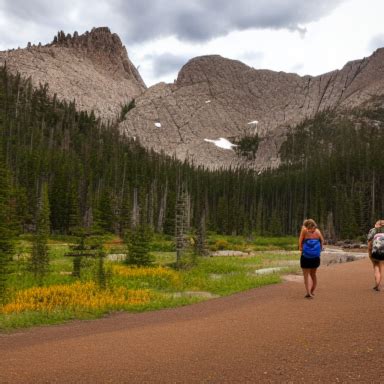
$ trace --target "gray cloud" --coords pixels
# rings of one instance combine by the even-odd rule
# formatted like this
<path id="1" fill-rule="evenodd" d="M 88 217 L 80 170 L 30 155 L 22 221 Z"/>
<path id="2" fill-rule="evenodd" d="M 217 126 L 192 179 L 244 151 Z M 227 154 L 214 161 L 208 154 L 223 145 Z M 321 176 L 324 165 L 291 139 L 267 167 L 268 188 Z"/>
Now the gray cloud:
<path id="1" fill-rule="evenodd" d="M 153 74 L 155 77 L 159 77 L 167 75 L 178 72 L 181 68 L 190 58 L 190 57 L 175 55 L 169 52 L 157 55 L 151 54 L 153 55 L 145 55 L 145 59 L 152 61 Z"/>
<path id="2" fill-rule="evenodd" d="M 368 45 L 369 50 L 372 51 L 377 50 L 375 49 L 384 47 L 384 34 L 380 34 L 375 36 L 370 40 L 370 41 Z"/>
<path id="3" fill-rule="evenodd" d="M 303 34 L 305 30 L 300 26 L 311 21 L 317 20 L 329 13 L 345 0 L 207 0 L 138 0 L 102 0 L 92 3 L 88 0 L 0 0 L 0 12 L 9 23 L 16 22 L 24 22 L 33 25 L 57 30 L 63 29 L 67 32 L 106 25 L 120 34 L 127 43 L 132 44 L 139 43 L 163 37 L 174 36 L 181 40 L 193 42 L 203 42 L 219 36 L 224 36 L 232 31 L 263 28 L 296 30 Z"/>
<path id="4" fill-rule="evenodd" d="M 114 13 L 110 7 L 110 1 L 101 0 L 92 4 L 87 0 L 0 0 L 0 48 L 12 48 L 19 45 L 25 47 L 28 41 L 35 43 L 41 42 L 44 44 L 52 41 L 55 34 L 60 30 L 71 34 L 75 31 L 82 33 L 95 27 L 102 26 L 109 26 L 115 33 L 120 23 L 121 19 L 120 15 Z"/>
<path id="5" fill-rule="evenodd" d="M 300 26 L 305 23 L 317 20 L 329 13 L 345 0 L 235 0 L 192 0 L 188 1 L 178 0 L 171 2 L 167 0 L 115 0 L 111 2 L 111 7 L 120 12 L 124 20 L 124 34 L 125 40 L 131 43 L 139 43 L 147 40 L 174 35 L 181 40 L 195 42 L 203 42 L 219 36 L 223 36 L 234 30 L 243 30 L 259 28 L 284 29 L 295 30 L 301 33 L 306 31 Z"/>
<path id="6" fill-rule="evenodd" d="M 31 1 L 21 0 L 3 0 L 0 5 L 2 12 L 6 15 L 8 19 L 11 18 L 15 20 L 24 21 L 28 23 L 31 23 L 47 25 L 62 25 L 67 16 L 72 10 L 76 8 L 76 2 L 72 1 L 68 1 L 58 2 L 46 0 L 35 0 Z"/>

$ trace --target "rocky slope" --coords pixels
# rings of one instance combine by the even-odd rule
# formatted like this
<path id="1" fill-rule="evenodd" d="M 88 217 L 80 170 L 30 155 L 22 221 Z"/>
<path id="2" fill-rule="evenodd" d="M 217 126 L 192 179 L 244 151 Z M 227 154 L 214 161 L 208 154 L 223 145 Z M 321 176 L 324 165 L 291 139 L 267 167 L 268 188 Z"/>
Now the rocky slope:
<path id="1" fill-rule="evenodd" d="M 245 134 L 251 135 L 257 133 L 261 139 L 255 160 L 246 163 L 257 168 L 273 167 L 279 164 L 278 150 L 288 128 L 321 111 L 329 109 L 344 109 L 361 105 L 373 96 L 384 93 L 384 49 L 380 49 L 368 58 L 348 63 L 341 69 L 315 77 L 263 70 L 255 70 L 240 62 L 226 59 L 219 56 L 206 56 L 193 59 L 182 68 L 174 84 L 158 84 L 150 88 L 142 95 L 136 99 L 136 107 L 127 114 L 125 121 L 121 123 L 121 130 L 132 136 L 137 136 L 144 145 L 177 157 L 181 159 L 188 158 L 196 164 L 208 166 L 212 168 L 242 164 L 245 160 L 241 158 L 231 149 L 221 149 L 203 139 L 217 139 L 221 137 L 234 140 Z"/>
<path id="2" fill-rule="evenodd" d="M 51 44 L 0 52 L 0 63 L 6 61 L 9 70 L 31 77 L 35 86 L 47 82 L 51 93 L 56 93 L 59 98 L 71 101 L 75 99 L 78 109 L 93 110 L 105 120 L 115 118 L 124 104 L 135 98 L 135 107 L 126 114 L 126 119 L 120 125 L 121 132 L 140 140 L 143 145 L 179 158 L 212 168 L 233 166 L 244 164 L 260 169 L 279 165 L 278 150 L 289 127 L 328 109 L 343 110 L 365 104 L 374 96 L 384 94 L 384 49 L 379 49 L 370 57 L 348 63 L 341 69 L 315 77 L 265 70 L 256 70 L 240 62 L 216 56 L 205 56 L 192 59 L 182 68 L 174 84 L 160 83 L 147 89 L 137 70 L 130 61 L 125 48 L 116 34 L 112 34 L 108 28 L 97 28 L 80 36 L 76 33 L 72 36 L 60 32 Z M 232 149 L 222 149 L 207 141 L 224 138 L 234 142 L 245 135 L 251 136 L 257 134 L 260 141 L 255 158 L 250 160 L 240 156 Z"/>
<path id="3" fill-rule="evenodd" d="M 80 36 L 75 32 L 73 36 L 59 32 L 52 43 L 44 46 L 33 46 L 29 43 L 27 48 L 0 52 L 0 63 L 6 62 L 7 67 L 13 72 L 18 72 L 27 77 L 31 77 L 32 83 L 36 86 L 47 83 L 51 94 L 56 93 L 59 98 L 64 100 L 75 101 L 78 109 L 94 110 L 96 115 L 101 116 L 104 120 L 116 118 L 120 111 L 121 106 L 141 94 L 147 88 L 135 67 L 128 58 L 127 52 L 118 35 L 111 33 L 109 29 L 105 28 L 96 28 Z"/>

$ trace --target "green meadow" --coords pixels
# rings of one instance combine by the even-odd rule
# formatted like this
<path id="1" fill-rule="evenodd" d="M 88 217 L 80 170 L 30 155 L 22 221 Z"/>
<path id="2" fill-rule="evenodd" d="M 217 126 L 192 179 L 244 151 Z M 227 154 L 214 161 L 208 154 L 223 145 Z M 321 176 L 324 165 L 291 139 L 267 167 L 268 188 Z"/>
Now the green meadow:
<path id="1" fill-rule="evenodd" d="M 18 239 L 11 272 L 7 284 L 7 300 L 0 309 L 0 330 L 5 331 L 25 327 L 59 323 L 75 319 L 92 319 L 120 311 L 139 312 L 187 305 L 267 285 L 281 282 L 281 275 L 288 273 L 296 273 L 300 270 L 293 260 L 298 261 L 297 239 L 292 237 L 260 237 L 246 238 L 239 236 L 223 236 L 210 233 L 207 239 L 208 256 L 197 256 L 187 249 L 183 254 L 180 266 L 175 269 L 176 251 L 171 237 L 157 235 L 151 240 L 150 249 L 153 262 L 150 266 L 138 267 L 126 265 L 123 260 L 126 249 L 124 243 L 117 237 L 109 236 L 103 237 L 105 286 L 99 287 L 97 276 L 100 260 L 92 258 L 83 258 L 81 264 L 81 276 L 77 277 L 72 276 L 73 262 L 71 257 L 66 256 L 74 239 L 70 237 L 51 237 L 49 241 L 49 273 L 39 282 L 27 268 L 31 250 L 31 238 L 27 236 Z M 280 268 L 272 273 L 260 274 L 255 271 L 276 266 Z M 225 255 L 230 251 L 237 252 L 235 256 Z"/>

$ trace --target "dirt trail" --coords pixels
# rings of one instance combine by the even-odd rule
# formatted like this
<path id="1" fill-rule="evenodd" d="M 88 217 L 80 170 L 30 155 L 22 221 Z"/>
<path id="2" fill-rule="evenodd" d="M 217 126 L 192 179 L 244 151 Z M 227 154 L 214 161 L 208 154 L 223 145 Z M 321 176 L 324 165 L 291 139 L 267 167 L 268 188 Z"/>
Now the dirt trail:
<path id="1" fill-rule="evenodd" d="M 121 314 L 95 321 L 78 322 L 57 326 L 36 328 L 9 335 L 0 335 L 0 383 L 344 383 L 383 383 L 384 344 L 379 327 L 384 317 L 384 292 L 372 291 L 373 276 L 369 260 L 365 260 L 319 268 L 319 290 L 313 300 L 304 299 L 304 285 L 293 282 L 270 286 L 182 308 L 139 314 Z"/>

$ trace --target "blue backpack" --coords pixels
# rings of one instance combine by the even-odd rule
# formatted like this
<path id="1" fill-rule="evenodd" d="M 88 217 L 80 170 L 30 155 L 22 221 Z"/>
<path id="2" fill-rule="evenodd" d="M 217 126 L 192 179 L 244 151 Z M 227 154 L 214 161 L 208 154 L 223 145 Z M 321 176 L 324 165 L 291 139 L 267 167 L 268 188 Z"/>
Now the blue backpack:
<path id="1" fill-rule="evenodd" d="M 321 251 L 321 244 L 320 239 L 305 239 L 303 243 L 303 247 L 302 250 L 303 256 L 309 258 L 313 258 L 320 257 Z"/>

